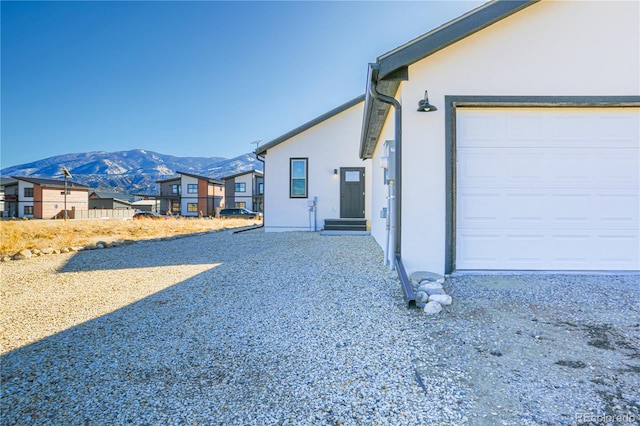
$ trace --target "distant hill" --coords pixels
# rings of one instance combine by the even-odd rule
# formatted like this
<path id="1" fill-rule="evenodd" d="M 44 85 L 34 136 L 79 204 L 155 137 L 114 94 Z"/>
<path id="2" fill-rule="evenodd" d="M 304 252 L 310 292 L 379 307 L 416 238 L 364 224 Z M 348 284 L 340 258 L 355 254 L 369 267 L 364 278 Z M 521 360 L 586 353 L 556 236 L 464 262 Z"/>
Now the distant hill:
<path id="1" fill-rule="evenodd" d="M 190 173 L 216 179 L 254 169 L 263 170 L 263 164 L 255 158 L 254 154 L 249 153 L 230 159 L 219 157 L 177 157 L 140 149 L 127 151 L 109 152 L 103 151 L 60 155 L 26 164 L 10 167 L 0 170 L 0 176 L 5 177 L 18 176 L 48 178 L 62 178 L 61 167 L 66 167 L 73 176 L 71 180 L 87 185 L 97 190 L 130 194 L 158 194 L 159 185 L 155 182 L 175 175 L 177 171 Z"/>

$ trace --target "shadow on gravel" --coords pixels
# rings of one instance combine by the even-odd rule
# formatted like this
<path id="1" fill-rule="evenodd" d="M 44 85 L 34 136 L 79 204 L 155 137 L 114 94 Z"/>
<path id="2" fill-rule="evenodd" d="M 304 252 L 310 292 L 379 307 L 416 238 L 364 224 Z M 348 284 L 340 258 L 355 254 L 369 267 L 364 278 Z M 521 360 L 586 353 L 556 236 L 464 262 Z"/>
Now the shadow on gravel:
<path id="1" fill-rule="evenodd" d="M 62 273 L 107 270 L 147 268 L 177 265 L 192 265 L 220 263 L 248 256 L 255 252 L 255 248 L 251 248 L 244 246 L 239 238 L 238 244 L 216 244 L 216 233 L 185 237 L 159 241 L 144 241 L 129 245 L 105 249 L 81 251 L 76 254 L 58 271 Z M 232 231 L 222 231 L 230 234 Z"/>
<path id="2" fill-rule="evenodd" d="M 146 419 L 139 417 L 150 411 L 160 410 L 166 414 L 165 421 L 179 413 L 184 392 L 198 393 L 211 386 L 216 374 L 199 377 L 202 372 L 216 369 L 215 354 L 222 349 L 203 338 L 201 318 L 223 295 L 215 285 L 216 277 L 210 270 L 113 312 L 88 321 L 7 353 L 0 358 L 2 390 L 0 424 L 146 424 L 163 423 L 162 418 Z M 175 398 L 166 400 L 163 395 L 175 393 Z M 162 401 L 163 408 L 154 407 Z"/>
<path id="3" fill-rule="evenodd" d="M 0 424 L 276 424 L 279 404 L 287 402 L 295 415 L 302 409 L 324 416 L 316 423 L 329 423 L 327 419 L 340 416 L 338 409 L 353 410 L 350 398 L 366 409 L 389 392 L 388 387 L 414 388 L 414 384 L 395 370 L 381 373 L 362 357 L 375 351 L 381 362 L 390 363 L 388 350 L 399 340 L 395 333 L 385 333 L 381 323 L 390 306 L 402 314 L 393 319 L 394 329 L 408 327 L 402 301 L 394 275 L 381 266 L 381 253 L 371 239 L 361 240 L 371 256 L 364 256 L 359 272 L 345 257 L 355 246 L 347 244 L 334 252 L 336 240 L 322 239 L 315 235 L 300 235 L 295 241 L 290 237 L 243 234 L 227 238 L 193 237 L 193 250 L 184 250 L 184 240 L 79 253 L 62 268 L 63 272 L 77 272 L 72 279 L 79 281 L 95 275 L 101 278 L 120 274 L 104 259 L 110 256 L 123 260 L 115 268 L 135 268 L 220 262 L 219 266 L 200 273 L 126 306 L 2 355 Z M 366 305 L 350 302 L 355 308 L 346 311 L 338 301 L 352 296 L 362 301 L 375 290 L 375 298 Z M 391 414 L 398 404 L 393 402 L 378 408 Z M 381 389 L 371 387 L 371 377 L 380 375 Z M 143 257 L 144 252 L 160 250 L 163 256 Z M 398 358 L 404 360 L 406 344 L 399 344 Z M 305 261 L 303 268 L 290 267 L 303 256 Z M 332 399 L 315 408 L 319 396 Z M 358 329 L 361 339 L 354 339 L 352 328 Z M 345 287 L 345 279 L 354 284 L 354 288 Z M 264 421 L 251 421 L 259 414 Z M 332 267 L 321 270 L 329 262 Z"/>

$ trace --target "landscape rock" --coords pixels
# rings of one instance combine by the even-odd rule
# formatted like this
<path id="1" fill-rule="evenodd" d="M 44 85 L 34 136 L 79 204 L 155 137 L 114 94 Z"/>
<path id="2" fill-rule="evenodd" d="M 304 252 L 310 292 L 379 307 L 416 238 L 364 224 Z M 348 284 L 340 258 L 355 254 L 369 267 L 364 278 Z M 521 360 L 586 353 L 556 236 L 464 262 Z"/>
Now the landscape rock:
<path id="1" fill-rule="evenodd" d="M 427 289 L 426 292 L 429 296 L 436 295 L 444 295 L 447 293 L 441 288 L 437 289 Z"/>
<path id="2" fill-rule="evenodd" d="M 42 254 L 47 255 L 52 254 L 54 253 L 54 249 L 50 247 L 46 248 L 44 248 L 40 250 Z"/>
<path id="3" fill-rule="evenodd" d="M 0 261 L 5 262 L 11 261 L 12 259 L 12 257 L 8 255 L 4 255 L 0 257 Z"/>
<path id="4" fill-rule="evenodd" d="M 430 301 L 425 305 L 423 309 L 426 314 L 431 314 L 429 315 L 438 314 L 442 309 L 442 307 L 440 303 L 434 301 Z"/>
<path id="5" fill-rule="evenodd" d="M 444 294 L 436 294 L 429 296 L 429 302 L 436 302 L 442 305 L 450 305 L 452 304 L 452 300 L 451 296 Z"/>
<path id="6" fill-rule="evenodd" d="M 70 249 L 65 247 L 66 248 L 61 248 L 60 251 L 60 253 L 69 253 Z"/>
<path id="7" fill-rule="evenodd" d="M 443 288 L 442 284 L 434 282 L 422 282 L 418 288 L 418 291 L 422 291 L 427 292 L 430 290 L 439 289 L 443 289 Z"/>
<path id="8" fill-rule="evenodd" d="M 13 255 L 13 259 L 16 260 L 21 260 L 28 259 L 32 257 L 32 254 L 30 250 L 26 249 L 24 249 Z"/>
<path id="9" fill-rule="evenodd" d="M 435 282 L 440 283 L 444 283 L 444 278 L 442 275 L 430 272 L 424 271 L 418 271 L 411 274 L 410 279 L 421 283 L 424 281 Z"/>
<path id="10" fill-rule="evenodd" d="M 419 290 L 416 294 L 416 302 L 419 303 L 426 303 L 428 300 L 429 296 L 426 292 L 420 291 Z"/>

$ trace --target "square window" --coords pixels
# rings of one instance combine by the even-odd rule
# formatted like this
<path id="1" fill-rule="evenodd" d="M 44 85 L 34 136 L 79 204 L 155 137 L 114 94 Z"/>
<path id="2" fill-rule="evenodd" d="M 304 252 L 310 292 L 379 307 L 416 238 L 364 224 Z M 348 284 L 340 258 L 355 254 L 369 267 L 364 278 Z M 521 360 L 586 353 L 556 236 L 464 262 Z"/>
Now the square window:
<path id="1" fill-rule="evenodd" d="M 34 195 L 34 188 L 32 187 L 25 187 L 24 190 L 24 197 L 33 197 Z"/>
<path id="2" fill-rule="evenodd" d="M 240 208 L 246 208 L 246 202 L 242 201 L 244 202 L 235 202 L 235 207 Z"/>
<path id="3" fill-rule="evenodd" d="M 198 204 L 196 203 L 187 203 L 187 211 L 193 213 L 197 212 L 198 210 Z"/>
<path id="4" fill-rule="evenodd" d="M 34 213 L 34 207 L 32 206 L 25 206 L 24 209 L 24 214 L 27 215 L 33 215 Z"/>
<path id="5" fill-rule="evenodd" d="M 198 185 L 196 184 L 188 184 L 188 186 L 187 190 L 189 194 L 197 194 L 198 192 Z"/>
<path id="6" fill-rule="evenodd" d="M 235 191 L 238 192 L 246 192 L 246 183 L 242 182 L 238 183 L 235 183 Z"/>

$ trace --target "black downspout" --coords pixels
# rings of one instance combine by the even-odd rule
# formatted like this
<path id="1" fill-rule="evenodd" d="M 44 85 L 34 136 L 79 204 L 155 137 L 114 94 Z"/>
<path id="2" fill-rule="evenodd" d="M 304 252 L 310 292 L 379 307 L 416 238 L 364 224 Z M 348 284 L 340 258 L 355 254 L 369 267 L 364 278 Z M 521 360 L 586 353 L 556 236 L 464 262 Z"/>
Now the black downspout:
<path id="1" fill-rule="evenodd" d="M 394 201 L 395 205 L 395 245 L 394 249 L 395 253 L 395 266 L 404 291 L 405 299 L 409 307 L 416 307 L 416 300 L 413 288 L 404 268 L 401 258 L 401 192 L 402 174 L 402 108 L 400 102 L 394 98 L 377 92 L 377 83 L 375 77 L 370 80 L 370 95 L 375 99 L 393 106 L 395 112 L 394 116 L 395 144 L 395 172 L 396 176 Z M 373 66 L 377 64 L 370 64 Z"/>
<path id="2" fill-rule="evenodd" d="M 263 217 L 263 221 L 262 225 L 257 226 L 256 229 L 259 228 L 264 227 L 265 221 L 265 217 L 264 213 L 265 209 L 265 195 L 264 197 L 265 192 L 264 189 L 265 185 L 265 181 L 264 177 L 266 174 L 266 164 L 264 160 L 264 157 L 260 158 L 262 157 L 257 153 L 257 149 L 256 147 L 256 152 L 254 152 L 258 161 L 262 162 L 263 166 L 263 184 L 262 205 Z"/>

